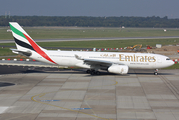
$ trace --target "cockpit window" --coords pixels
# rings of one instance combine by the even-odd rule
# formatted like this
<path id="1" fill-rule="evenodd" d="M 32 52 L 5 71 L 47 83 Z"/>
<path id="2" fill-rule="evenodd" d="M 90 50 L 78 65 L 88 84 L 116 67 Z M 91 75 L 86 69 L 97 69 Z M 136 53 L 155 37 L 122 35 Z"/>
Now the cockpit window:
<path id="1" fill-rule="evenodd" d="M 166 60 L 172 60 L 170 58 L 166 58 Z"/>

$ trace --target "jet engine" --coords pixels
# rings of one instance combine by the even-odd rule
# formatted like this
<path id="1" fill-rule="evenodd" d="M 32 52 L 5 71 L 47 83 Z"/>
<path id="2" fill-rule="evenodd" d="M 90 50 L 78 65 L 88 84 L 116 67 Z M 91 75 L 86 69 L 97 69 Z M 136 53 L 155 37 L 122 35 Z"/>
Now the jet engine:
<path id="1" fill-rule="evenodd" d="M 128 73 L 129 67 L 126 65 L 113 65 L 109 67 L 108 70 L 109 72 L 119 74 L 127 74 Z"/>

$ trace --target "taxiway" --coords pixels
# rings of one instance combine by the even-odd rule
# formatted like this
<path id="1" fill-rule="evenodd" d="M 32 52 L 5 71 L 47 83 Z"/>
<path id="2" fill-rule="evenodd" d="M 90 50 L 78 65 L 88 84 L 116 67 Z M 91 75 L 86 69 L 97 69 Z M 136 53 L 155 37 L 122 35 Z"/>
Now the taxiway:
<path id="1" fill-rule="evenodd" d="M 56 120 L 123 120 L 144 120 L 179 120 L 179 70 L 160 70 L 158 75 L 153 75 L 153 71 L 134 70 L 130 70 L 128 75 L 119 75 L 104 73 L 98 76 L 92 76 L 87 74 L 82 70 L 61 70 L 59 71 L 46 71 L 26 73 L 0 75 L 0 82 L 12 83 L 16 84 L 8 87 L 0 87 L 0 119 L 5 120 L 41 120 L 47 120 L 51 119 Z"/>
<path id="2" fill-rule="evenodd" d="M 39 42 L 53 42 L 68 41 L 92 41 L 99 40 L 97 41 L 102 40 L 132 40 L 147 39 L 164 39 L 179 38 L 179 36 L 161 36 L 159 37 L 117 37 L 113 38 L 115 37 L 105 38 L 66 38 L 62 39 L 64 38 L 58 39 L 37 39 L 34 41 Z M 0 43 L 14 43 L 14 40 L 0 40 Z"/>

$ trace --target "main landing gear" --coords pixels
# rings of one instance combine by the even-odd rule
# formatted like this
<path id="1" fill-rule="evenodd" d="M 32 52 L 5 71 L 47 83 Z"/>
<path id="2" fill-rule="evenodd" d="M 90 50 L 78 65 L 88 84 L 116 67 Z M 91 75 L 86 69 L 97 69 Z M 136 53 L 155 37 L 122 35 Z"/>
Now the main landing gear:
<path id="1" fill-rule="evenodd" d="M 158 69 L 155 69 L 154 74 L 154 75 L 158 75 Z"/>
<path id="2" fill-rule="evenodd" d="M 90 70 L 89 68 L 86 72 L 86 73 L 90 73 L 92 75 L 99 75 L 100 73 L 100 72 L 93 69 Z"/>

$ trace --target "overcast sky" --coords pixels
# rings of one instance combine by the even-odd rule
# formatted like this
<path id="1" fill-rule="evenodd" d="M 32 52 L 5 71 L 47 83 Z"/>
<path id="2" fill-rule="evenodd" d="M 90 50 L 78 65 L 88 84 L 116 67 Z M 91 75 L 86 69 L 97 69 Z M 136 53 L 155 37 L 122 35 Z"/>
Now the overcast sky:
<path id="1" fill-rule="evenodd" d="M 102 16 L 100 17 L 107 16 L 105 17 L 112 16 L 140 16 L 144 17 L 151 16 L 157 16 L 162 17 L 167 16 L 170 18 L 179 18 L 179 0 L 1 0 L 0 5 L 0 15 L 10 14 L 9 13 L 9 11 L 11 15 L 26 16 L 31 16 L 35 15 L 40 16 Z"/>

